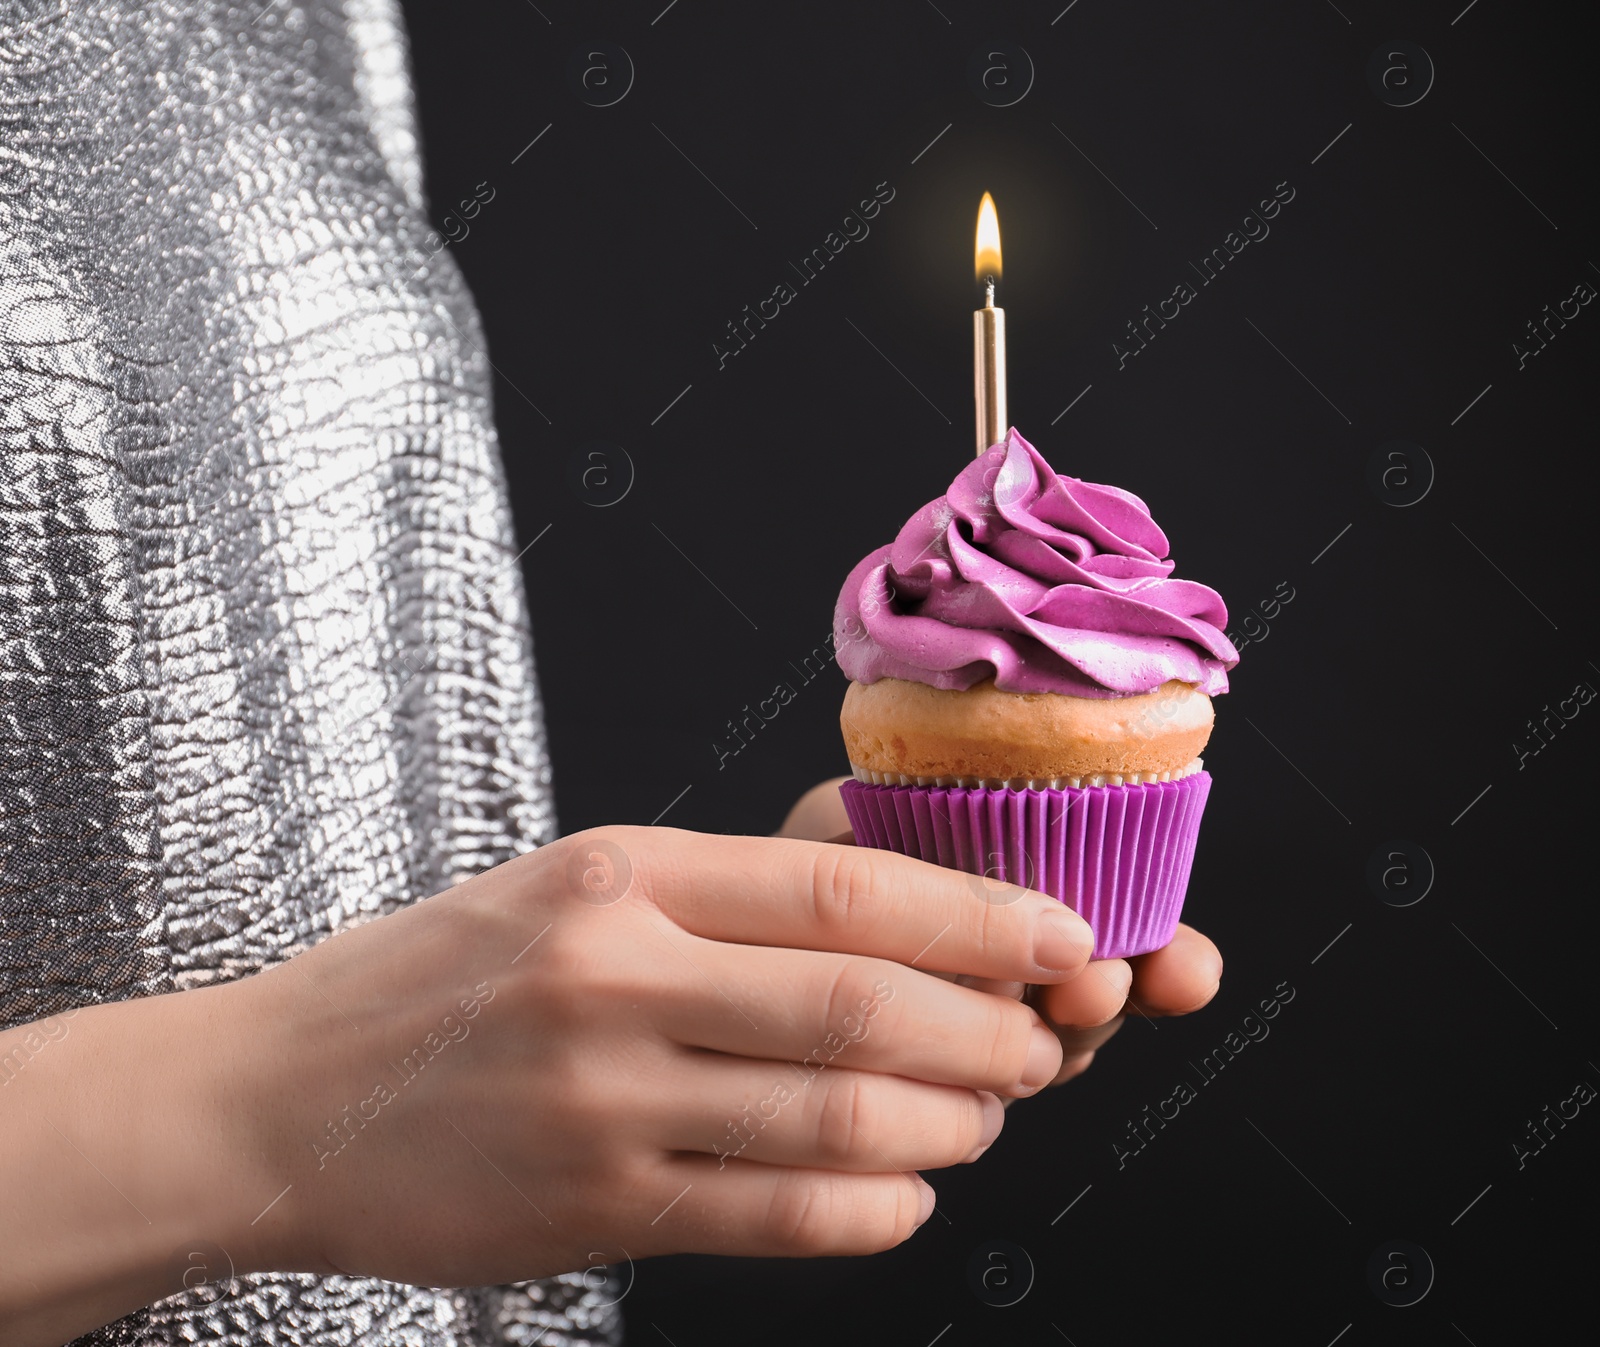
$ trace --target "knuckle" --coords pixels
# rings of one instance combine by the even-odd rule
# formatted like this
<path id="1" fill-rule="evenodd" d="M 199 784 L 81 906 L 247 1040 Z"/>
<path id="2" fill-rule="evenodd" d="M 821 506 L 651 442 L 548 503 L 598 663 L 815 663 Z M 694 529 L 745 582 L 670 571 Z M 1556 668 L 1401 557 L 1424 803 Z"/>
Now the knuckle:
<path id="1" fill-rule="evenodd" d="M 774 1187 L 767 1217 L 768 1228 L 782 1245 L 802 1253 L 821 1252 L 827 1248 L 833 1220 L 830 1186 L 824 1177 L 792 1172 L 783 1176 Z"/>
<path id="2" fill-rule="evenodd" d="M 1008 1086 L 1019 1080 L 1026 1065 L 1035 1018 L 1032 1012 L 1017 1002 L 996 1000 L 987 1010 L 989 1019 L 984 1031 L 987 1044 L 987 1053 L 984 1063 L 986 1081 Z"/>
<path id="3" fill-rule="evenodd" d="M 588 829 L 563 840 L 558 859 L 566 891 L 593 907 L 604 907 L 638 893 L 640 887 L 635 871 L 640 861 L 640 847 L 632 829 L 607 827 L 600 829 Z"/>
<path id="4" fill-rule="evenodd" d="M 636 929 L 618 928 L 615 913 L 581 911 L 561 914 L 550 923 L 512 971 L 511 996 L 552 1031 L 552 1042 L 591 1041 L 598 1031 L 617 1027 L 624 1009 L 662 996 L 671 969 L 650 962 L 640 948 Z"/>
<path id="5" fill-rule="evenodd" d="M 576 914 L 563 920 L 553 921 L 522 960 L 528 971 L 521 974 L 531 993 L 554 1013 L 572 1002 L 584 999 L 591 984 L 601 972 L 603 966 L 596 957 L 596 941 L 588 923 Z"/>
<path id="6" fill-rule="evenodd" d="M 979 901 L 971 935 L 976 951 L 988 966 L 1030 966 L 1032 961 L 1024 946 L 1022 913 L 1028 906 L 1020 902 L 998 903 Z"/>
<path id="7" fill-rule="evenodd" d="M 860 921 L 873 905 L 875 891 L 881 879 L 881 868 L 870 849 L 845 847 L 817 848 L 813 863 L 812 883 L 813 915 L 819 930 L 834 932 L 847 930 Z"/>
<path id="8" fill-rule="evenodd" d="M 586 953 L 591 942 L 580 912 L 574 913 L 560 913 L 561 919 L 547 918 L 540 926 L 527 933 L 533 944 L 510 945 L 511 953 L 519 958 L 513 967 L 520 973 L 526 968 L 541 968 L 547 965 L 556 970 L 572 970 Z"/>
<path id="9" fill-rule="evenodd" d="M 982 1140 L 984 1117 L 984 1107 L 976 1093 L 969 1091 L 952 1112 L 952 1125 L 949 1130 L 948 1163 L 953 1164 L 965 1159 Z"/>
<path id="10" fill-rule="evenodd" d="M 823 1000 L 824 1018 L 822 1029 L 824 1040 L 839 1038 L 846 1042 L 855 1041 L 850 1032 L 850 1024 L 859 1024 L 863 1007 L 879 999 L 877 988 L 882 979 L 880 975 L 881 965 L 866 957 L 846 958 L 836 970 Z M 828 1044 L 832 1051 L 840 1051 Z"/>
<path id="11" fill-rule="evenodd" d="M 983 1129 L 983 1107 L 975 1091 L 959 1087 L 923 1086 L 912 1097 L 905 1111 L 896 1116 L 894 1134 L 901 1143 L 913 1147 L 912 1158 L 903 1167 L 921 1169 L 950 1167 L 963 1161 L 980 1142 Z"/>
<path id="12" fill-rule="evenodd" d="M 894 1176 L 853 1177 L 844 1175 L 790 1173 L 776 1184 L 769 1210 L 768 1229 L 783 1247 L 802 1255 L 878 1252 L 905 1240 L 916 1229 L 920 1203 L 916 1185 Z"/>
<path id="13" fill-rule="evenodd" d="M 871 1133 L 874 1111 L 867 1079 L 856 1072 L 835 1077 L 821 1092 L 816 1125 L 816 1142 L 820 1160 L 827 1164 L 851 1164 L 860 1156 Z"/>

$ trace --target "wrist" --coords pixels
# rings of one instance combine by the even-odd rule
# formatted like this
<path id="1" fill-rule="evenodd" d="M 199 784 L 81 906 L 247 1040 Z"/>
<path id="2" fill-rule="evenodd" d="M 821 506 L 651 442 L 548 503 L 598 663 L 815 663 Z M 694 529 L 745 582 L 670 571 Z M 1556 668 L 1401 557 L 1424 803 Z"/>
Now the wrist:
<path id="1" fill-rule="evenodd" d="M 281 1155 L 270 1139 L 271 1101 L 282 1089 L 274 1074 L 285 1057 L 278 1047 L 284 1019 L 263 997 L 260 977 L 125 1003 L 114 1025 L 94 1038 L 94 1065 L 108 1082 L 97 1143 L 132 1183 L 117 1180 L 147 1219 L 145 1272 L 155 1286 L 152 1300 L 252 1272 L 293 1269 L 300 1261 L 296 1229 L 282 1218 L 269 1224 L 260 1215 L 289 1182 Z"/>
<path id="2" fill-rule="evenodd" d="M 107 1093 L 103 1145 L 139 1186 L 138 1204 L 148 1221 L 148 1273 L 160 1281 L 154 1299 L 247 1273 L 292 1266 L 294 1250 L 281 1222 L 272 1227 L 279 1240 L 265 1240 L 255 1219 L 282 1187 L 262 1131 L 263 1105 L 274 1089 L 266 1073 L 277 1055 L 268 1050 L 277 1022 L 262 1010 L 252 979 L 128 1003 L 114 1030 L 96 1045 L 113 1088 Z M 112 1057 L 132 1066 L 112 1069 Z"/>
<path id="3" fill-rule="evenodd" d="M 247 1101 L 259 1095 L 251 1053 L 240 1048 L 253 1029 L 235 987 L 219 987 L 72 1010 L 0 1035 L 2 1174 L 8 1202 L 0 1215 L 0 1313 L 10 1342 L 56 1344 L 180 1291 L 271 1265 L 280 1252 L 253 1239 L 251 1201 L 268 1179 L 252 1132 Z"/>
<path id="4" fill-rule="evenodd" d="M 258 975 L 207 990 L 177 1021 L 173 1029 L 189 1036 L 175 1088 L 188 1102 L 197 1152 L 179 1188 L 189 1213 L 186 1236 L 198 1255 L 204 1248 L 224 1255 L 207 1280 L 271 1271 L 323 1271 L 308 1248 L 300 1217 L 305 1208 L 303 1175 L 297 1169 L 289 1138 L 291 1102 L 295 1096 L 294 1041 L 316 1042 L 316 1035 L 301 1036 L 286 989 L 274 978 Z"/>

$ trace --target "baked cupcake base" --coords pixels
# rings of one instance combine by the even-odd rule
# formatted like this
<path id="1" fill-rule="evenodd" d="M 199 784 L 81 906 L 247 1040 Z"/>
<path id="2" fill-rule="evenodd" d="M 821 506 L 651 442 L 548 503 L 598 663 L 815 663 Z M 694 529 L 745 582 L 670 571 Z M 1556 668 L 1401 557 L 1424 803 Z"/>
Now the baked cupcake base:
<path id="1" fill-rule="evenodd" d="M 994 901 L 1001 901 L 1011 883 L 1052 895 L 1082 915 L 1095 934 L 1094 958 L 1128 957 L 1161 948 L 1170 941 L 1179 920 L 1211 777 L 1201 768 L 1173 780 L 1139 784 L 1030 789 L 1011 786 L 877 785 L 851 779 L 840 790 L 858 844 L 894 851 L 971 874 Z"/>
<path id="2" fill-rule="evenodd" d="M 1156 771 L 1058 776 L 1047 778 L 1014 778 L 1005 780 L 976 777 L 948 776 L 909 776 L 903 773 L 877 771 L 852 764 L 852 773 L 857 781 L 867 785 L 956 787 L 991 789 L 1031 790 L 1151 784 L 1159 782 L 1180 780 L 1203 769 L 1203 759 L 1197 757 L 1186 766 L 1175 771 Z"/>
<path id="3" fill-rule="evenodd" d="M 953 777 L 988 780 L 1047 780 L 1066 777 L 1153 775 L 1181 771 L 1202 752 L 1210 736 L 1215 714 L 1209 697 L 1190 685 L 1174 679 L 1147 693 L 1096 699 L 1056 693 L 1015 693 L 999 690 L 989 678 L 963 691 L 938 689 L 918 682 L 885 677 L 870 684 L 850 683 L 839 717 L 847 754 L 853 766 L 884 774 L 912 778 Z"/>

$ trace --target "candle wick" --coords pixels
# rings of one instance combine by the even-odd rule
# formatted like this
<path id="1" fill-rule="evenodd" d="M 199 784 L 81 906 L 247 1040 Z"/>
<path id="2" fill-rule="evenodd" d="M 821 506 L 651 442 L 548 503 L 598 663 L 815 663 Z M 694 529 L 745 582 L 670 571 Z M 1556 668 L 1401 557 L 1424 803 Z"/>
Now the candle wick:
<path id="1" fill-rule="evenodd" d="M 986 278 L 986 297 L 985 306 L 990 308 L 994 307 L 994 299 L 996 283 L 994 276 L 990 276 Z"/>

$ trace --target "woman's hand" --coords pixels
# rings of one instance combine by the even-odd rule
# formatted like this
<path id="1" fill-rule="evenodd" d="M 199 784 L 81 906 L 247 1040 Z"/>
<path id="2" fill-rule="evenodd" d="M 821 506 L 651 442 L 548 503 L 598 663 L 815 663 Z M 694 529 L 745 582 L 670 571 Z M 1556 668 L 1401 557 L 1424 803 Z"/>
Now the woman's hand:
<path id="1" fill-rule="evenodd" d="M 1048 985 L 1081 973 L 1092 941 L 1083 921 L 1040 894 L 995 905 L 969 876 L 882 852 L 790 840 L 708 836 L 657 828 L 610 828 L 566 838 L 396 914 L 351 929 L 240 983 L 86 1009 L 64 1026 L 22 1027 L 0 1040 L 20 1063 L 0 1111 L 0 1319 L 15 1342 L 50 1344 L 228 1270 L 338 1272 L 432 1285 L 496 1284 L 677 1250 L 776 1256 L 867 1253 L 900 1243 L 932 1212 L 933 1192 L 914 1171 L 976 1158 L 1002 1127 L 1001 1099 L 1031 1095 L 1060 1073 L 1061 1046 L 1030 1007 L 947 981 L 954 974 Z"/>
<path id="2" fill-rule="evenodd" d="M 1098 1049 L 1121 1027 L 1129 1012 L 1151 1018 L 1186 1014 L 1204 1007 L 1215 995 L 1220 983 L 1223 961 L 1214 943 L 1193 928 L 1180 924 L 1171 943 L 1159 950 L 1131 959 L 1092 960 L 1082 975 L 1038 989 L 1029 998 L 1061 1040 L 1064 1061 L 1052 1084 L 1062 1083 L 1086 1071 Z M 805 792 L 791 809 L 777 836 L 850 840 L 849 825 L 838 790 L 845 777 L 825 781 Z M 962 984 L 1016 998 L 1025 994 L 1022 982 L 1004 984 L 966 976 Z"/>
<path id="3" fill-rule="evenodd" d="M 943 980 L 940 973 L 1049 984 L 1081 971 L 1091 942 L 1083 921 L 1042 895 L 996 905 L 965 875 L 886 853 L 788 840 L 704 836 L 669 829 L 611 828 L 567 838 L 409 909 L 331 939 L 285 965 L 238 985 L 249 1019 L 264 1026 L 251 1098 L 266 1193 L 285 1196 L 229 1249 L 243 1265 L 364 1274 L 427 1284 L 496 1284 L 585 1266 L 598 1249 L 609 1259 L 685 1251 L 770 1255 L 867 1253 L 900 1243 L 931 1213 L 933 1193 L 914 1171 L 974 1159 L 1000 1130 L 1002 1098 L 1032 1094 L 1060 1073 L 1060 1044 L 1031 1008 Z"/>

